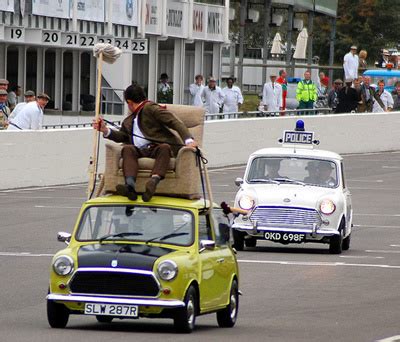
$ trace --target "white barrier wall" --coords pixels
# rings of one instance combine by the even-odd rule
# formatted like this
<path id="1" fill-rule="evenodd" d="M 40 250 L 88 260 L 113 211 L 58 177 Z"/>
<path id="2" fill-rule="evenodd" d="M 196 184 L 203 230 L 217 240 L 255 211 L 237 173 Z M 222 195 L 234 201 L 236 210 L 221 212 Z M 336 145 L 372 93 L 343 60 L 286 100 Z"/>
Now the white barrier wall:
<path id="1" fill-rule="evenodd" d="M 0 178 L 0 189 L 79 183 L 87 180 L 87 173 L 89 157 L 92 152 L 93 130 L 89 128 L 72 129 L 37 131 L 0 131 L 0 151 L 1 155 Z M 357 153 L 391 151 L 400 150 L 400 113 L 382 113 L 378 114 L 351 114 L 301 117 L 305 124 L 306 130 L 314 131 L 321 142 L 318 148 L 330 150 L 340 153 Z M 241 164 L 246 163 L 249 154 L 260 148 L 279 146 L 277 140 L 282 137 L 282 131 L 294 129 L 295 123 L 299 117 L 281 117 L 277 118 L 261 118 L 215 121 L 207 121 L 205 127 L 204 148 L 206 152 L 210 167 L 216 167 Z M 104 170 L 104 139 L 101 137 L 101 145 L 99 171 Z"/>

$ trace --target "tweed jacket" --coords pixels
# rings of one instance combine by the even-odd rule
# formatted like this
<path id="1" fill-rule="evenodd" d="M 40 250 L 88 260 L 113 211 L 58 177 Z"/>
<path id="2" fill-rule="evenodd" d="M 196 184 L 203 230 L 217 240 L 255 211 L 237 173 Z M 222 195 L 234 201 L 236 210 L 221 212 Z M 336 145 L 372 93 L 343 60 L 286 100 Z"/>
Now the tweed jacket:
<path id="1" fill-rule="evenodd" d="M 188 129 L 182 121 L 164 107 L 149 101 L 137 115 L 138 125 L 145 138 L 156 143 L 166 143 L 170 145 L 175 157 L 179 149 L 184 145 L 184 141 L 192 137 Z M 107 138 L 116 142 L 127 144 L 132 144 L 134 140 L 134 136 L 132 140 L 133 126 L 133 121 L 136 116 L 134 113 L 125 118 L 119 131 L 113 130 Z"/>

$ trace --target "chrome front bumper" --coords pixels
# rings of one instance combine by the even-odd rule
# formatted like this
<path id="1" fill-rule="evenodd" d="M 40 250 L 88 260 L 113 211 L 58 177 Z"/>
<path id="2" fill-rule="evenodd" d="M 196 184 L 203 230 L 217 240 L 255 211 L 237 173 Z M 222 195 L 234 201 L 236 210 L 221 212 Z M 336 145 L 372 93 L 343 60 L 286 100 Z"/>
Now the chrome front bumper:
<path id="1" fill-rule="evenodd" d="M 294 228 L 280 227 L 265 227 L 257 225 L 256 227 L 249 225 L 232 224 L 232 228 L 242 232 L 246 232 L 251 235 L 255 236 L 261 234 L 263 235 L 266 232 L 281 232 L 290 233 L 305 234 L 309 234 L 314 237 L 321 236 L 327 236 L 340 235 L 339 231 L 335 229 L 327 229 L 329 228 L 322 229 L 315 225 L 312 229 L 308 228 L 300 228 L 292 227 Z"/>
<path id="2" fill-rule="evenodd" d="M 50 294 L 45 298 L 48 300 L 60 302 L 71 302 L 94 303 L 114 304 L 127 305 L 150 306 L 154 306 L 168 308 L 175 308 L 184 307 L 185 305 L 184 301 L 174 300 L 148 299 L 140 299 L 118 298 L 99 296 L 70 295 Z"/>

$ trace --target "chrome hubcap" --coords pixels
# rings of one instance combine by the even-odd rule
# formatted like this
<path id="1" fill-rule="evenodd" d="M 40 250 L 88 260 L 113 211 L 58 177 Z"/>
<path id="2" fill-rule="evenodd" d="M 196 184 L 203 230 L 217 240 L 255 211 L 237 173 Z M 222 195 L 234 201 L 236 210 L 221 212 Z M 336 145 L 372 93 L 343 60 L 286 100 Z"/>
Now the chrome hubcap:
<path id="1" fill-rule="evenodd" d="M 230 315 L 232 320 L 234 320 L 236 317 L 237 305 L 237 301 L 236 294 L 231 294 L 230 303 L 231 315 Z"/>
<path id="2" fill-rule="evenodd" d="M 187 304 L 187 316 L 189 325 L 191 325 L 193 324 L 195 315 L 194 308 L 193 298 L 191 297 L 190 297 Z"/>

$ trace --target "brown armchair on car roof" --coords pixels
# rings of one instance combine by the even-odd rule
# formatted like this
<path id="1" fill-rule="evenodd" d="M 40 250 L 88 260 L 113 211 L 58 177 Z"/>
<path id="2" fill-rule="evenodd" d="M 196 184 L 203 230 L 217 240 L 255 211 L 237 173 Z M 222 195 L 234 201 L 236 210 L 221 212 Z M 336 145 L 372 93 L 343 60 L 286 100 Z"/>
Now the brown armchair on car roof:
<path id="1" fill-rule="evenodd" d="M 171 158 L 167 174 L 164 180 L 160 182 L 156 190 L 156 194 L 188 198 L 196 198 L 200 197 L 200 180 L 199 167 L 196 162 L 196 156 L 193 149 L 188 147 L 181 147 L 176 158 Z M 106 142 L 106 162 L 104 176 L 104 191 L 107 193 L 114 193 L 117 184 L 124 184 L 124 178 L 122 170 L 122 160 L 121 156 L 122 144 L 118 144 L 113 142 Z M 171 111 L 176 116 L 187 126 L 193 137 L 201 147 L 203 138 L 204 118 L 204 109 L 197 107 L 181 105 L 167 105 L 167 109 Z M 136 183 L 136 191 L 142 194 L 145 190 L 145 185 L 149 178 L 154 164 L 154 159 L 148 158 L 139 158 L 139 171 Z"/>

